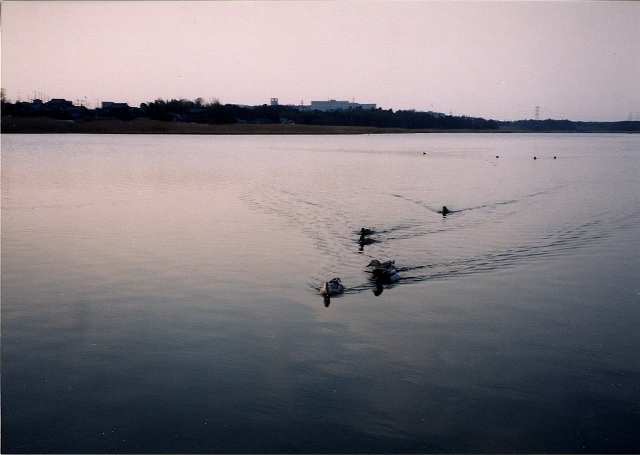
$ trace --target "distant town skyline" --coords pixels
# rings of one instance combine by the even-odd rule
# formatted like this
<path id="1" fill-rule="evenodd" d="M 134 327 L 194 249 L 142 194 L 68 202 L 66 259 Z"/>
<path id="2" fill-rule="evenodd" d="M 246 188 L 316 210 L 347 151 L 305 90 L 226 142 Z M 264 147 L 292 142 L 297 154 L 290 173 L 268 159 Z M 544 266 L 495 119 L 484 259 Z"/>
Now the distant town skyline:
<path id="1" fill-rule="evenodd" d="M 222 104 L 261 105 L 277 97 L 281 104 L 296 105 L 330 99 L 372 103 L 383 109 L 431 111 L 500 120 L 532 118 L 564 118 L 580 121 L 615 121 L 639 118 L 640 107 L 640 2 L 607 2 L 325 1 L 194 1 L 105 2 L 101 1 L 4 1 L 2 7 L 2 86 L 11 101 L 40 97 L 63 98 L 95 107 L 99 101 L 127 102 L 132 106 L 158 99 L 219 100 Z"/>

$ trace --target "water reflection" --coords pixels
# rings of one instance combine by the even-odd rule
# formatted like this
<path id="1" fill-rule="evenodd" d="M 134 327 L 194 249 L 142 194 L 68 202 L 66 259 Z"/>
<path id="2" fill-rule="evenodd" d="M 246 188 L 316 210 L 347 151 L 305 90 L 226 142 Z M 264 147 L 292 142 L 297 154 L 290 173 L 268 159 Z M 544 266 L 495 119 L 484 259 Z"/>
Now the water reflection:
<path id="1" fill-rule="evenodd" d="M 377 242 L 376 241 L 376 240 L 369 238 L 361 236 L 358 241 L 359 246 L 360 246 L 359 250 L 360 252 L 364 251 L 364 246 L 371 245 Z"/>
<path id="2" fill-rule="evenodd" d="M 3 228 L 2 327 L 3 453 L 137 453 L 374 452 L 382 446 L 388 452 L 600 451 L 606 442 L 610 451 L 622 452 L 637 448 L 635 401 L 640 375 L 630 353 L 638 352 L 636 278 L 639 260 L 633 252 L 640 216 L 636 202 L 638 147 L 633 145 L 633 156 L 575 151 L 570 173 L 551 172 L 540 158 L 532 168 L 529 148 L 519 169 L 510 158 L 515 153 L 497 146 L 515 138 L 457 136 L 325 138 L 113 137 L 3 137 Z M 403 147 L 439 140 L 451 153 L 424 166 L 403 152 Z M 500 167 L 487 168 L 468 146 L 487 141 L 501 155 Z M 345 292 L 323 300 L 330 312 L 319 306 L 318 291 L 326 279 L 340 276 Z M 391 258 L 399 279 L 391 283 L 365 264 Z M 327 159 L 344 163 L 329 176 L 316 173 Z M 444 220 L 436 211 L 444 201 L 458 213 Z M 585 450 L 580 436 L 600 428 Z M 580 147 L 600 141 L 591 135 Z M 359 152 L 337 151 L 347 144 Z M 548 139 L 536 134 L 535 144 Z"/>
<path id="3" fill-rule="evenodd" d="M 397 281 L 393 282 L 393 283 L 383 279 L 377 279 L 372 276 L 367 283 L 364 283 L 359 285 L 347 287 L 342 294 L 351 294 L 351 295 L 360 293 L 364 291 L 371 290 L 376 297 L 381 295 L 386 287 L 388 288 L 399 282 Z M 321 293 L 325 307 L 329 307 L 332 301 L 332 297 L 342 298 L 342 295 L 338 294 L 332 296 Z"/>

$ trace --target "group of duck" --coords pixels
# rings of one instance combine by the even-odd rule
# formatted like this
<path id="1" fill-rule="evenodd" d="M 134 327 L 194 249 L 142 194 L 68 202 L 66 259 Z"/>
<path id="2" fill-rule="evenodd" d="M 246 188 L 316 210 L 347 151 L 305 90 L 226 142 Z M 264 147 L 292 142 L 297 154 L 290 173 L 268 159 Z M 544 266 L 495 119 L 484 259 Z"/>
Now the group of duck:
<path id="1" fill-rule="evenodd" d="M 383 289 L 382 285 L 396 282 L 400 279 L 395 266 L 395 260 L 381 262 L 375 259 L 367 265 L 372 279 L 376 285 L 375 296 L 380 295 Z M 340 278 L 336 277 L 324 283 L 320 289 L 320 293 L 325 297 L 325 304 L 327 307 L 331 296 L 335 296 L 344 292 L 345 288 Z M 369 236 L 375 233 L 372 229 L 362 228 L 359 232 L 360 236 L 358 242 L 362 251 L 363 245 L 368 245 L 375 242 Z M 445 218 L 447 214 L 452 213 L 445 205 L 438 213 L 441 213 Z"/>
<path id="2" fill-rule="evenodd" d="M 376 283 L 377 289 L 381 289 L 382 284 L 389 284 L 398 281 L 400 277 L 397 272 L 394 260 L 382 262 L 378 260 L 374 259 L 367 266 L 374 282 Z M 330 297 L 336 295 L 343 293 L 345 288 L 340 278 L 336 277 L 324 283 L 319 291 L 325 298 L 325 303 L 327 303 Z M 371 230 L 364 228 L 359 231 L 360 237 L 358 243 L 361 245 L 373 243 L 373 241 L 367 237 L 375 232 Z"/>

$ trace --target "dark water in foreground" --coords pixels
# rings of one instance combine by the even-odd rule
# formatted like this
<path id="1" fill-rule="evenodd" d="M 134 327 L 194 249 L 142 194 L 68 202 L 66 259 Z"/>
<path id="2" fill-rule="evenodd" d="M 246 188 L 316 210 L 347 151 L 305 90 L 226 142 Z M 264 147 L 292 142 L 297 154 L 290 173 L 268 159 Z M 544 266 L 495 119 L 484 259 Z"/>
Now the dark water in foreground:
<path id="1" fill-rule="evenodd" d="M 425 135 L 321 137 L 23 136 L 2 136 L 2 453 L 213 453 L 640 452 L 640 204 L 640 135 Z M 364 266 L 372 259 L 395 259 L 402 279 L 376 296 Z M 348 290 L 325 307 L 317 288 L 331 277 L 340 276 Z M 374 230 L 371 244 L 359 246 L 357 232 L 363 226 Z M 444 205 L 455 212 L 445 217 L 435 212 Z"/>

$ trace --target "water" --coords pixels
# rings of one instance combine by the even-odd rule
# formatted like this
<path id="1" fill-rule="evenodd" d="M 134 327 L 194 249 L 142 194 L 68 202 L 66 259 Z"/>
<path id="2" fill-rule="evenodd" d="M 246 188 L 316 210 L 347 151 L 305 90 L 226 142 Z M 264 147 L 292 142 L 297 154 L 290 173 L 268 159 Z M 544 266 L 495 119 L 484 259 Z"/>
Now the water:
<path id="1" fill-rule="evenodd" d="M 639 227 L 640 135 L 433 134 L 374 136 L 152 136 L 6 135 L 2 137 L 2 453 L 217 453 L 640 452 L 640 282 Z M 377 295 L 365 267 L 371 259 L 394 259 L 402 279 Z M 339 276 L 348 289 L 326 306 L 318 291 L 323 281 Z M 373 229 L 372 244 L 359 245 L 357 232 L 363 227 Z M 436 212 L 444 205 L 454 212 L 444 217 Z"/>

